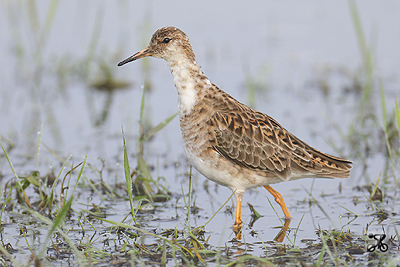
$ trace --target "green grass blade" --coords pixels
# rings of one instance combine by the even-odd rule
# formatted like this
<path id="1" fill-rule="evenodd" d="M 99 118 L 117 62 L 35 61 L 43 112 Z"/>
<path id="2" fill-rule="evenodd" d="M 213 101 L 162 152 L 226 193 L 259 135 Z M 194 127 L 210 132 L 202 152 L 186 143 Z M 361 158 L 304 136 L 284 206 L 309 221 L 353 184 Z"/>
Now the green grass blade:
<path id="1" fill-rule="evenodd" d="M 188 232 L 191 233 L 190 216 L 191 210 L 191 206 L 192 188 L 192 164 L 190 164 L 189 181 L 188 203 L 187 206 L 187 218 Z"/>
<path id="2" fill-rule="evenodd" d="M 8 193 L 6 199 L 5 199 L 1 209 L 0 218 L 0 222 L 2 222 L 2 218 L 3 214 L 8 202 L 9 202 L 11 198 L 11 194 L 13 190 L 11 188 Z M 1 237 L 1 245 L 4 246 L 4 242 L 2 234 Z"/>
<path id="3" fill-rule="evenodd" d="M 52 0 L 50 3 L 46 18 L 43 26 L 42 37 L 42 39 L 49 36 L 49 33 L 52 25 L 55 18 L 56 13 L 59 1 L 60 0 Z"/>
<path id="4" fill-rule="evenodd" d="M 254 218 L 258 219 L 264 216 L 260 214 L 256 211 L 256 210 L 253 205 L 248 202 L 249 203 L 247 203 L 251 212 L 251 214 Z"/>
<path id="5" fill-rule="evenodd" d="M 386 102 L 383 85 L 382 86 L 382 81 L 379 81 L 379 88 L 381 101 L 382 113 L 382 121 L 385 134 L 386 136 L 388 132 L 388 120 L 387 111 Z"/>
<path id="6" fill-rule="evenodd" d="M 62 224 L 65 218 L 67 213 L 70 209 L 73 199 L 73 197 L 70 198 L 70 199 L 63 207 L 60 211 L 56 218 L 56 219 L 52 225 L 51 229 L 50 230 L 47 235 L 45 243 L 46 245 L 49 240 L 51 236 L 56 229 L 58 227 Z"/>
<path id="7" fill-rule="evenodd" d="M 142 129 L 143 131 L 143 116 L 144 112 L 145 96 L 145 87 L 143 84 L 142 89 L 142 94 L 140 110 L 140 116 L 139 121 L 140 129 L 141 133 L 140 131 L 140 136 L 144 135 L 143 134 Z"/>
<path id="8" fill-rule="evenodd" d="M 379 174 L 379 176 L 375 185 L 370 195 L 370 199 L 372 199 L 376 192 L 378 187 L 379 181 L 380 183 L 381 174 Z"/>
<path id="9" fill-rule="evenodd" d="M 177 112 L 160 123 L 156 126 L 154 127 L 147 133 L 142 137 L 142 141 L 146 141 L 147 140 L 153 136 L 167 125 L 171 120 L 175 118 L 178 113 L 179 112 Z"/>
<path id="10" fill-rule="evenodd" d="M 323 257 L 325 253 L 325 247 L 326 249 L 325 243 L 324 243 L 321 249 L 320 255 L 318 259 L 317 264 L 318 267 L 322 265 L 321 264 L 323 259 Z"/>
<path id="11" fill-rule="evenodd" d="M 69 160 L 71 159 L 72 155 L 69 155 L 69 156 L 64 162 L 60 170 L 58 175 L 53 183 L 53 184 L 49 193 L 49 197 L 50 196 L 47 200 L 46 206 L 50 205 L 50 208 L 52 204 L 51 202 L 53 198 L 53 193 L 56 185 L 57 185 L 62 173 L 66 166 Z"/>
<path id="12" fill-rule="evenodd" d="M 77 180 L 74 187 L 72 195 L 74 195 L 75 191 L 81 177 L 86 164 L 87 158 L 87 153 L 86 155 L 83 162 L 80 172 L 79 172 Z"/>
<path id="13" fill-rule="evenodd" d="M 12 163 L 3 145 L 0 142 L 0 145 L 7 160 L 14 175 L 19 188 L 22 190 L 22 186 L 20 182 L 19 176 L 17 175 Z"/>
<path id="14" fill-rule="evenodd" d="M 341 205 L 337 205 L 340 207 L 341 207 L 346 210 L 350 213 L 354 215 L 356 219 L 359 215 L 345 207 Z"/>
<path id="15" fill-rule="evenodd" d="M 304 218 L 305 214 L 304 212 L 301 218 L 295 231 L 294 236 L 293 244 L 294 246 L 297 238 L 297 235 L 300 225 L 302 222 Z"/>
<path id="16" fill-rule="evenodd" d="M 400 114 L 397 98 L 395 98 L 395 113 L 398 130 L 399 138 L 400 141 Z"/>
<path id="17" fill-rule="evenodd" d="M 151 186 L 150 181 L 154 181 L 145 160 L 144 159 L 142 154 L 138 153 L 137 156 L 137 171 L 139 175 L 137 177 L 134 182 L 135 185 L 140 184 L 142 189 L 143 189 L 146 196 L 150 198 L 152 201 L 152 198 L 153 190 Z"/>
<path id="18" fill-rule="evenodd" d="M 42 130 L 43 124 L 41 124 L 39 133 L 37 146 L 36 155 L 36 159 L 37 171 L 39 171 L 39 160 L 40 150 L 42 138 Z"/>
<path id="19" fill-rule="evenodd" d="M 3 145 L 0 142 L 0 146 L 2 147 L 3 152 L 6 157 L 9 164 L 11 168 L 17 182 L 18 187 L 19 191 L 23 194 L 25 199 L 25 203 L 30 207 L 31 207 L 31 205 L 28 197 L 27 196 L 21 183 L 19 177 L 16 173 L 16 172 L 8 155 L 8 154 L 5 149 Z"/>
<path id="20" fill-rule="evenodd" d="M 138 175 L 134 182 L 135 186 L 136 185 L 140 184 L 146 195 L 152 200 L 152 196 L 153 190 L 149 182 L 154 180 L 153 179 L 146 163 L 143 156 L 144 147 L 143 146 L 144 127 L 143 122 L 144 111 L 145 101 L 145 87 L 143 84 L 142 89 L 142 94 L 140 110 L 139 127 L 139 136 L 137 144 L 137 167 Z"/>
<path id="21" fill-rule="evenodd" d="M 365 82 L 363 86 L 362 98 L 359 107 L 359 117 L 367 110 L 371 100 L 373 86 L 373 73 L 374 69 L 373 62 L 373 56 L 371 50 L 368 46 L 365 39 L 365 35 L 364 35 L 361 22 L 356 3 L 354 0 L 350 0 L 349 3 L 350 10 L 353 23 L 357 37 L 361 54 L 363 61 L 363 65 L 365 73 Z"/>
<path id="22" fill-rule="evenodd" d="M 234 196 L 235 190 L 221 206 L 211 217 L 199 230 L 200 232 L 210 221 L 211 223 L 211 221 L 220 211 L 230 200 L 233 196 Z"/>
<path id="23" fill-rule="evenodd" d="M 132 180 L 130 172 L 129 162 L 126 145 L 125 137 L 123 129 L 123 126 L 122 129 L 123 142 L 124 158 L 124 171 L 125 177 L 128 193 L 130 203 L 131 213 L 136 225 L 136 221 L 134 217 L 135 212 L 134 211 L 134 206 L 132 192 Z"/>
<path id="24" fill-rule="evenodd" d="M 358 11 L 357 6 L 354 0 L 350 0 L 352 1 L 349 1 L 351 15 L 355 29 L 356 35 L 357 35 L 357 39 L 359 43 L 359 47 L 364 61 L 365 66 L 369 65 L 369 61 L 367 44 L 366 43 L 365 38 L 362 27 L 361 22 Z"/>
<path id="25" fill-rule="evenodd" d="M 395 166 L 391 145 L 389 138 L 389 124 L 387 112 L 386 101 L 384 92 L 384 88 L 381 81 L 379 81 L 380 96 L 381 100 L 382 111 L 383 129 L 387 151 L 391 165 L 393 173 L 395 184 L 396 188 L 397 186 L 397 182 Z"/>

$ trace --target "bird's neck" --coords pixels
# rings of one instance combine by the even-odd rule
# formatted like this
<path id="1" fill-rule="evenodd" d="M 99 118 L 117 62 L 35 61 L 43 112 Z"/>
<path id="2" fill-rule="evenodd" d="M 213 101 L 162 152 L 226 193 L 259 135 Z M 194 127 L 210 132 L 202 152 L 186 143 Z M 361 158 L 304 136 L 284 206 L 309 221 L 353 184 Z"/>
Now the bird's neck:
<path id="1" fill-rule="evenodd" d="M 203 98 L 206 91 L 211 85 L 211 83 L 203 73 L 200 68 L 195 61 L 187 60 L 181 60 L 177 61 L 167 61 L 171 72 L 173 76 L 175 86 L 178 94 L 179 100 L 179 111 L 181 115 L 189 114 L 192 110 L 195 105 Z"/>

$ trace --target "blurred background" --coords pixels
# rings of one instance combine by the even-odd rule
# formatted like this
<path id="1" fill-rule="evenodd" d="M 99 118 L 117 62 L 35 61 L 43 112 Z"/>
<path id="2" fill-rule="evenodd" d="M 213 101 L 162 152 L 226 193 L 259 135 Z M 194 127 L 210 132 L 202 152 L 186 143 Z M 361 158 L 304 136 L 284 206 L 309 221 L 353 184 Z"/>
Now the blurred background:
<path id="1" fill-rule="evenodd" d="M 123 180 L 123 160 L 122 125 L 125 134 L 131 167 L 135 167 L 140 133 L 146 132 L 177 112 L 177 97 L 170 72 L 163 60 L 148 58 L 117 68 L 117 63 L 146 47 L 154 31 L 165 26 L 175 26 L 183 30 L 189 37 L 198 62 L 206 76 L 214 83 L 241 102 L 269 115 L 298 137 L 322 151 L 355 161 L 351 178 L 344 181 L 334 180 L 304 180 L 276 185 L 276 189 L 284 196 L 288 207 L 296 206 L 299 199 L 307 198 L 310 187 L 322 195 L 347 190 L 348 195 L 325 206 L 337 215 L 346 212 L 337 205 L 348 206 L 355 187 L 376 182 L 381 173 L 387 187 L 397 187 L 399 143 L 395 115 L 395 98 L 399 96 L 400 42 L 400 3 L 396 1 L 336 1 L 332 2 L 318 1 L 154 1 L 11 1 L 1 0 L 0 5 L 0 56 L 1 60 L 0 85 L 0 140 L 19 175 L 26 175 L 37 169 L 41 173 L 58 172 L 63 161 L 72 155 L 71 161 L 78 163 L 87 155 L 87 162 L 93 166 L 93 174 L 87 173 L 90 179 L 96 179 L 95 170 L 105 168 L 101 178 L 105 181 Z M 185 158 L 177 117 L 144 143 L 144 158 L 155 176 L 163 176 L 172 194 L 181 194 L 181 188 L 172 186 L 175 182 L 187 186 L 188 163 Z M 198 224 L 204 222 L 231 193 L 227 188 L 219 188 L 210 196 L 204 184 L 213 188 L 201 175 L 194 173 L 197 204 L 202 210 L 204 218 L 200 216 Z M 245 196 L 245 201 L 250 201 L 265 213 L 277 219 L 269 205 L 262 205 L 266 193 L 259 191 Z M 232 217 L 222 213 L 209 228 L 219 233 L 222 224 L 230 225 Z M 5 157 L 0 155 L 0 177 L 10 178 L 14 175 Z M 367 221 L 360 220 L 349 228 L 361 232 Z M 161 222 L 157 225 L 162 228 L 173 227 L 177 221 Z M 141 102 L 144 91 L 143 119 L 140 123 Z M 352 207 L 355 212 L 364 213 L 364 206 Z M 270 241 L 276 233 L 271 234 L 266 231 L 264 237 Z M 201 199 L 217 203 L 215 208 Z M 322 214 L 319 218 L 323 226 L 326 219 Z M 249 216 L 250 212 L 246 207 L 243 217 Z M 218 244 L 219 237 L 212 242 Z"/>
<path id="2" fill-rule="evenodd" d="M 146 47 L 153 32 L 160 27 L 172 25 L 180 28 L 188 34 L 200 65 L 210 80 L 242 102 L 272 116 L 291 132 L 324 151 L 348 156 L 350 152 L 338 134 L 338 129 L 346 136 L 360 104 L 364 84 L 368 78 L 365 64 L 371 64 L 373 75 L 371 95 L 380 104 L 378 82 L 383 85 L 389 106 L 393 108 L 398 82 L 400 31 L 396 28 L 400 21 L 397 1 L 390 1 L 380 6 L 371 1 L 355 2 L 341 1 L 333 3 L 323 3 L 312 1 L 279 3 L 272 1 L 256 1 L 250 4 L 240 2 L 228 5 L 222 2 L 204 1 L 200 3 L 153 1 L 74 1 L 66 3 L 57 1 L 2 1 L 1 36 L 0 50 L 2 61 L 0 96 L 0 134 L 27 156 L 36 150 L 37 138 L 40 131 L 43 143 L 65 156 L 71 154 L 78 157 L 87 153 L 95 158 L 115 156 L 121 146 L 121 125 L 124 125 L 128 134 L 135 134 L 140 110 L 141 86 L 146 84 L 146 121 L 154 125 L 177 111 L 177 98 L 169 70 L 163 60 L 147 59 L 117 69 L 116 64 L 121 60 Z M 173 120 L 155 139 L 150 149 L 154 154 L 183 153 L 177 119 Z M 352 13 L 353 4 L 362 24 L 358 26 Z M 336 152 L 330 142 L 337 146 Z M 380 110 L 377 106 L 378 118 Z"/>

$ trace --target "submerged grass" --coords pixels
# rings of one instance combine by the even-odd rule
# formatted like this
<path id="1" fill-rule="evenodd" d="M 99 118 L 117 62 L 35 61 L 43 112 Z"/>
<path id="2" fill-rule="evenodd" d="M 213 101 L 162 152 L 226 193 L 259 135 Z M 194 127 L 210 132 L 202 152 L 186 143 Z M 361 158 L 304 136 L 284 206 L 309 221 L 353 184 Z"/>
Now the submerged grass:
<path id="1" fill-rule="evenodd" d="M 5 222 L 5 217 L 14 216 L 6 206 L 14 206 L 13 210 L 25 217 L 28 222 L 30 217 L 38 220 L 33 224 L 24 224 L 21 234 L 34 262 L 47 266 L 62 262 L 65 257 L 69 258 L 73 265 L 84 266 L 107 264 L 177 265 L 200 266 L 210 264 L 245 265 L 259 265 L 272 266 L 286 263 L 301 264 L 330 265 L 357 264 L 358 260 L 353 255 L 365 252 L 366 243 L 365 236 L 341 230 L 318 229 L 319 241 L 302 247 L 297 244 L 299 230 L 305 216 L 303 215 L 295 230 L 287 233 L 288 244 L 268 243 L 260 239 L 265 255 L 254 256 L 249 248 L 255 244 L 235 240 L 229 245 L 215 247 L 209 244 L 204 231 L 206 226 L 233 196 L 231 195 L 205 224 L 199 227 L 192 224 L 193 187 L 191 168 L 188 177 L 188 193 L 182 193 L 185 206 L 181 209 L 186 210 L 186 222 L 184 226 L 177 224 L 174 229 L 154 229 L 146 222 L 150 217 L 142 207 L 142 201 L 150 201 L 155 208 L 153 212 L 175 202 L 167 199 L 160 207 L 149 198 L 140 197 L 140 193 L 133 190 L 132 174 L 137 176 L 137 170 L 131 170 L 125 138 L 125 134 L 122 129 L 124 173 L 125 183 L 107 187 L 100 173 L 96 181 L 87 177 L 87 155 L 80 164 L 71 164 L 71 156 L 64 161 L 57 176 L 48 190 L 46 182 L 36 182 L 42 179 L 38 174 L 23 178 L 19 177 L 6 150 L 2 148 L 16 179 L 26 181 L 12 186 L 8 183 L 5 187 L 7 193 L 3 198 L 1 218 Z M 11 238 L 4 232 L 1 236 L 1 257 L 7 263 L 17 266 L 27 264 L 14 260 L 14 255 L 21 252 L 20 244 L 16 250 L 8 245 Z M 102 202 L 112 206 L 115 201 L 122 203 L 128 200 L 129 208 L 119 221 L 113 220 L 109 210 L 102 206 Z M 24 190 L 30 190 L 26 194 L 29 199 L 39 199 L 30 206 L 24 201 L 18 203 L 18 194 L 12 193 L 14 189 L 24 188 L 24 184 L 29 182 Z M 379 188 L 379 178 L 377 183 L 372 187 L 370 197 L 366 196 L 366 201 L 370 201 L 373 212 L 388 213 L 371 200 Z M 32 237 L 38 227 L 45 230 L 43 242 Z M 85 198 L 81 197 L 91 191 L 98 200 L 84 204 Z M 383 261 L 378 257 L 366 260 L 371 264 Z M 312 195 L 312 188 L 308 194 L 314 204 L 319 205 Z M 394 239 L 392 250 L 392 256 L 399 241 Z M 232 249 L 244 254 L 240 256 L 234 256 Z M 393 261 L 393 257 L 386 257 L 385 263 Z M 132 215 L 132 220 L 125 222 L 128 215 Z M 175 203 L 172 209 L 179 209 Z M 321 212 L 326 212 L 320 205 Z M 121 188 L 123 193 L 117 193 Z M 73 189 L 69 195 L 69 188 Z M 157 184 L 151 184 L 156 188 Z"/>
<path id="2" fill-rule="evenodd" d="M 65 265 L 66 260 L 72 266 L 119 265 L 203 266 L 207 265 L 250 266 L 282 266 L 287 264 L 300 265 L 333 266 L 367 264 L 371 265 L 384 264 L 395 266 L 399 259 L 397 254 L 399 247 L 396 213 L 390 210 L 392 202 L 398 206 L 398 195 L 389 189 L 393 181 L 398 187 L 398 180 L 395 174 L 399 164 L 398 137 L 400 140 L 400 113 L 396 98 L 393 116 L 388 111 L 383 84 L 380 88 L 382 119 L 378 119 L 374 105 L 374 63 L 371 50 L 366 44 L 355 1 L 349 3 L 364 64 L 362 100 L 358 107 L 358 115 L 354 118 L 355 124 L 348 130 L 351 139 L 359 154 L 355 157 L 368 164 L 368 153 L 363 145 L 376 137 L 376 125 L 382 124 L 384 136 L 378 140 L 385 143 L 387 156 L 392 174 L 385 172 L 377 178 L 368 195 L 362 194 L 366 198 L 355 202 L 365 206 L 365 215 L 348 207 L 342 206 L 353 218 L 370 217 L 373 222 L 395 228 L 396 236 L 390 238 L 391 249 L 386 255 L 379 252 L 368 253 L 365 249 L 368 242 L 365 233 L 354 233 L 344 229 L 351 221 L 338 230 L 317 228 L 316 233 L 318 239 L 314 241 L 301 241 L 299 235 L 306 216 L 304 212 L 294 231 L 289 228 L 286 237 L 290 244 L 280 244 L 260 239 L 263 253 L 257 255 L 251 250 L 258 245 L 245 239 L 254 232 L 247 233 L 247 223 L 242 230 L 243 243 L 236 239 L 229 241 L 223 240 L 220 245 L 214 246 L 209 243 L 210 236 L 219 234 L 211 231 L 209 238 L 205 237 L 206 226 L 210 223 L 232 197 L 233 193 L 204 224 L 196 227 L 194 219 L 194 201 L 196 194 L 193 186 L 192 167 L 183 179 L 188 180 L 188 194 L 182 184 L 182 193 L 170 192 L 167 186 L 161 183 L 162 179 L 154 177 L 144 153 L 146 144 L 177 115 L 171 115 L 154 127 L 146 129 L 144 120 L 145 98 L 148 79 L 142 89 L 138 138 L 136 142 L 136 168 L 131 168 L 125 134 L 122 128 L 124 183 L 118 183 L 118 170 L 115 170 L 115 182 L 108 185 L 109 179 L 103 180 L 103 170 L 111 167 L 103 161 L 100 170 L 90 163 L 87 154 L 81 163 L 74 164 L 72 155 L 64 159 L 42 141 L 42 124 L 39 133 L 36 148 L 36 171 L 24 176 L 18 174 L 27 171 L 20 165 L 14 166 L 10 152 L 15 144 L 1 136 L 1 142 L 7 142 L 8 146 L 0 144 L 13 176 L 7 183 L 0 182 L 3 192 L 0 219 L 1 223 L 0 238 L 0 265 L 26 266 L 31 265 L 40 266 Z M 32 30 L 38 33 L 37 44 L 45 44 L 53 21 L 58 1 L 51 1 L 44 25 L 40 27 L 37 11 L 33 2 L 29 4 Z M 43 146 L 60 162 L 60 170 L 56 176 L 51 172 L 41 177 L 38 170 L 43 166 L 40 155 Z M 101 11 L 97 17 L 89 48 L 86 71 L 98 46 L 103 16 Z M 313 197 L 311 188 L 307 205 L 317 205 L 325 217 L 329 218 L 329 211 Z M 248 89 L 250 105 L 255 105 L 254 90 L 258 87 L 248 79 L 245 84 Z M 154 219 L 177 222 L 174 228 L 164 229 L 161 222 L 157 228 Z M 162 210 L 174 210 L 177 218 L 157 218 Z M 37 52 L 37 64 L 42 65 L 42 50 Z M 106 76 L 112 80 L 112 73 L 105 69 Z M 149 72 L 149 65 L 143 65 L 143 72 Z M 252 207 L 255 217 L 262 216 Z M 381 187 L 384 195 L 377 197 Z M 178 201 L 181 197 L 184 203 L 183 208 Z M 128 200 L 129 208 L 122 208 Z M 310 238 L 314 238 L 315 233 L 308 233 Z M 282 228 L 287 224 L 282 221 Z M 367 123 L 372 119 L 373 125 Z"/>

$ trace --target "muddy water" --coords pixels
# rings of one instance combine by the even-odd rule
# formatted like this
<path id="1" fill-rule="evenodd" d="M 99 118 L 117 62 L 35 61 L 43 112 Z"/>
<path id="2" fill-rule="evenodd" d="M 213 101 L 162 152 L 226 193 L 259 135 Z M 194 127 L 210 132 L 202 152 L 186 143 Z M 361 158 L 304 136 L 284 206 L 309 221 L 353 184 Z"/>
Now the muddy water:
<path id="1" fill-rule="evenodd" d="M 377 180 L 380 173 L 385 174 L 386 157 L 377 140 L 383 136 L 375 133 L 376 139 L 363 142 L 371 146 L 368 153 L 356 151 L 349 143 L 350 127 L 357 119 L 361 94 L 354 92 L 358 81 L 363 81 L 362 59 L 348 1 L 331 4 L 308 1 L 300 3 L 280 3 L 259 1 L 251 5 L 239 3 L 232 5 L 210 2 L 168 4 L 162 1 L 130 3 L 89 1 L 84 3 L 59 3 L 52 18 L 49 1 L 37 3 L 37 12 L 27 3 L 1 3 L 1 41 L 0 48 L 3 67 L 0 76 L 0 140 L 7 150 L 18 175 L 25 175 L 37 169 L 44 174 L 50 171 L 60 172 L 60 161 L 42 144 L 38 160 L 36 156 L 38 138 L 64 160 L 71 154 L 75 164 L 88 155 L 88 163 L 98 169 L 102 168 L 101 158 L 106 165 L 101 177 L 108 183 L 123 182 L 121 124 L 124 128 L 131 160 L 134 166 L 142 86 L 146 79 L 149 90 L 146 94 L 145 124 L 154 126 L 177 111 L 177 98 L 171 75 L 164 61 L 155 59 L 132 63 L 121 68 L 115 67 L 119 61 L 145 47 L 154 30 L 165 25 L 176 25 L 188 34 L 200 65 L 209 79 L 243 103 L 253 103 L 255 108 L 272 116 L 286 128 L 311 145 L 325 152 L 349 158 L 355 162 L 351 178 L 346 180 L 308 179 L 274 185 L 275 189 L 282 194 L 293 217 L 289 238 L 298 246 L 303 246 L 302 239 L 317 239 L 315 228 L 330 229 L 343 227 L 363 236 L 366 226 L 377 232 L 383 229 L 365 197 L 370 193 L 353 189 Z M 173 196 L 170 202 L 158 205 L 152 214 L 142 215 L 148 229 L 184 228 L 186 216 L 181 190 L 187 191 L 189 170 L 181 143 L 178 120 L 174 120 L 145 145 L 145 159 L 154 167 L 153 176 L 163 176 Z M 392 112 L 398 91 L 398 81 L 400 35 L 391 27 L 399 24 L 399 4 L 394 1 L 378 7 L 371 2 L 356 2 L 367 42 L 371 45 L 374 58 L 374 77 L 380 78 L 385 89 L 388 110 Z M 279 231 L 280 221 L 268 202 L 267 197 L 281 217 L 281 211 L 266 190 L 257 189 L 245 193 L 242 215 L 245 225 L 243 232 L 244 241 L 250 243 L 252 255 L 259 256 L 266 252 L 261 241 L 272 241 Z M 199 209 L 192 219 L 192 226 L 202 226 L 231 194 L 229 190 L 207 181 L 195 171 L 194 176 L 194 203 Z M 205 228 L 213 247 L 223 246 L 234 237 L 230 228 L 234 218 L 225 207 Z M 109 220 L 120 221 L 129 211 L 129 202 L 103 202 L 95 193 L 78 195 L 79 202 L 119 208 L 109 214 Z M 399 203 L 390 169 L 386 185 L 382 185 L 386 197 L 379 207 L 389 212 L 398 210 Z M 111 91 L 95 89 L 93 85 L 104 80 L 107 75 L 130 86 Z M 374 114 L 381 120 L 379 92 L 375 78 L 370 106 Z M 5 158 L 0 156 L 0 171 L 2 188 L 13 175 Z M 13 234 L 6 241 L 26 252 L 25 240 Z M 383 222 L 389 234 L 396 234 L 392 220 L 400 220 L 397 212 Z M 251 214 L 246 202 L 250 202 L 263 217 L 250 226 Z M 6 212 L 2 219 L 10 231 L 17 231 L 11 223 L 15 218 Z M 249 97 L 249 80 L 256 87 L 254 104 Z M 88 179 L 99 180 L 99 175 L 87 169 Z M 309 202 L 310 194 L 318 201 L 319 205 Z M 361 203 L 352 202 L 355 196 Z M 284 243 L 291 244 L 286 238 Z"/>

